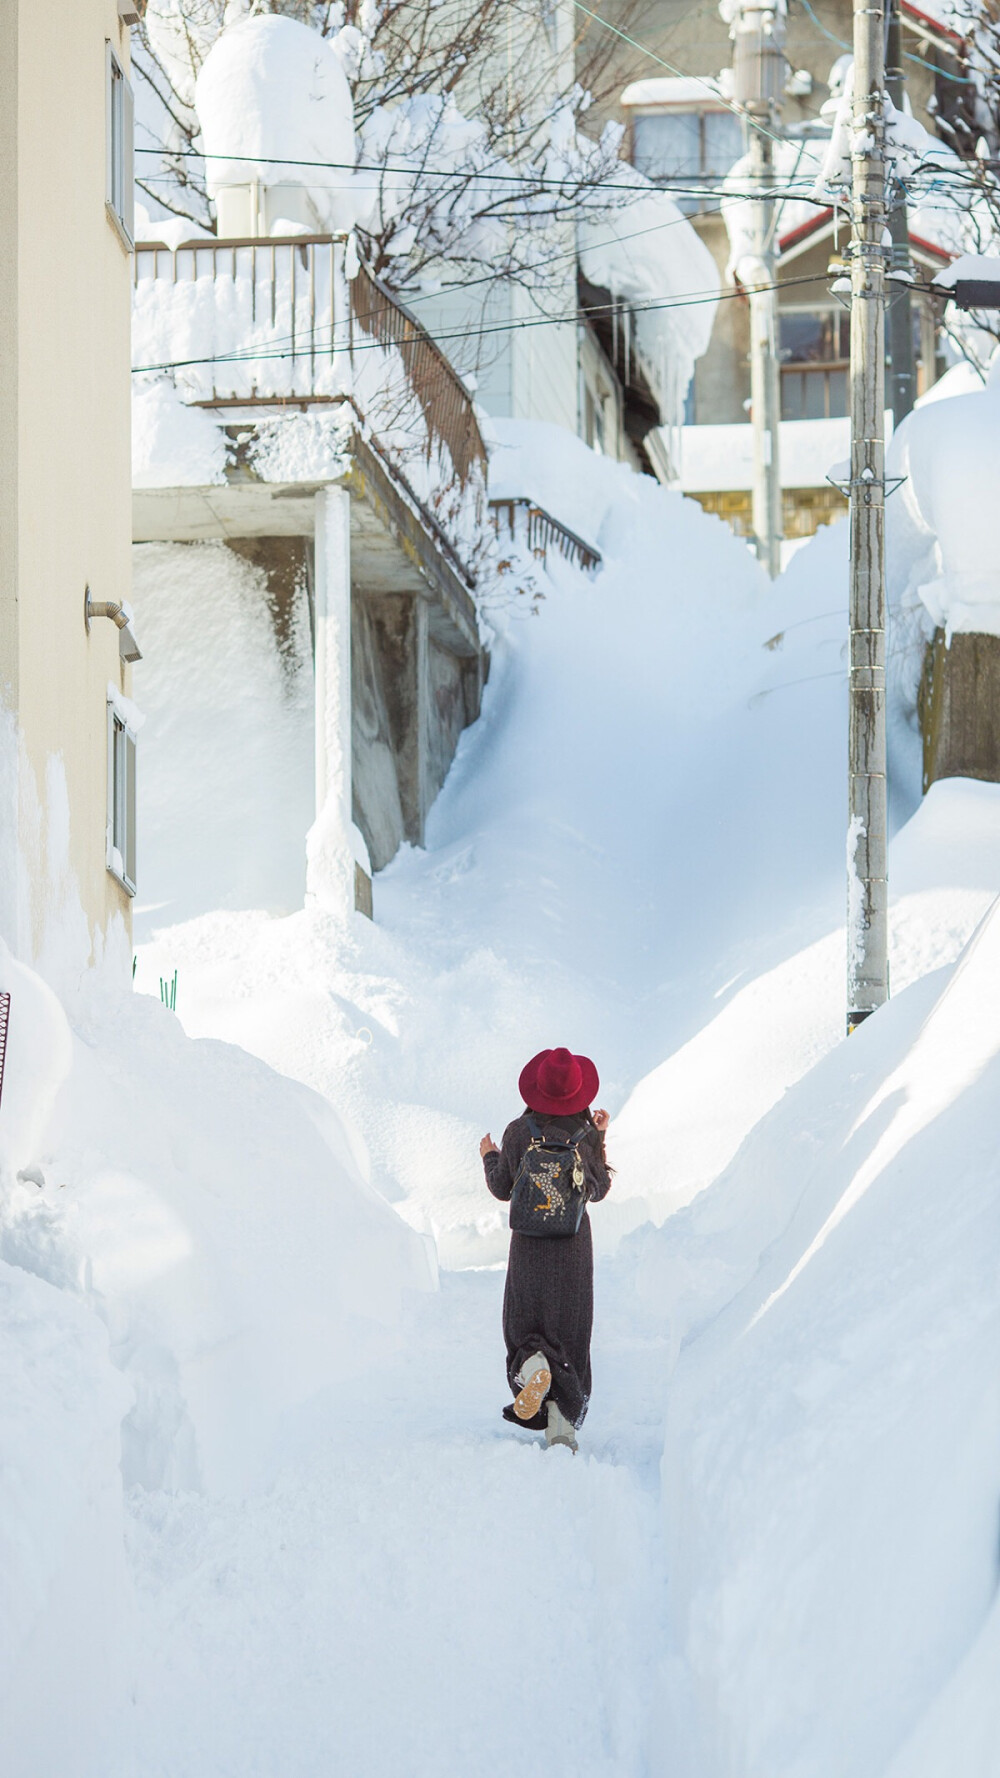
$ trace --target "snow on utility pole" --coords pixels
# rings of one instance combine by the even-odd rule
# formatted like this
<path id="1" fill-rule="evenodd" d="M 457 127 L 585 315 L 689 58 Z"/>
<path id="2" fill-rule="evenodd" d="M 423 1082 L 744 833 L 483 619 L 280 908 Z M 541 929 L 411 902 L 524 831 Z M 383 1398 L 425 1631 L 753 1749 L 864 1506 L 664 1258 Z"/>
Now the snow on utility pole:
<path id="1" fill-rule="evenodd" d="M 785 74 L 784 54 L 785 0 L 740 0 L 729 14 L 734 45 L 734 98 L 747 117 L 751 199 L 754 222 L 753 253 L 741 262 L 741 278 L 749 296 L 751 331 L 751 414 L 753 433 L 752 523 L 757 556 L 773 579 L 779 574 L 783 523 L 779 441 L 780 382 L 775 239 L 777 205 L 761 195 L 774 187 L 773 144 Z"/>
<path id="2" fill-rule="evenodd" d="M 886 201 L 884 0 L 853 0 L 854 44 L 852 176 L 850 395 L 851 423 L 850 526 L 849 796 L 848 865 L 848 1032 L 888 999 L 887 818 L 885 677 L 886 654 L 884 548 L 885 456 L 884 430 Z"/>
<path id="3" fill-rule="evenodd" d="M 890 398 L 895 428 L 913 408 L 916 395 L 916 384 L 912 310 L 909 283 L 912 272 L 909 249 L 908 218 L 903 186 L 899 183 L 894 193 L 889 212 L 889 228 L 892 245 L 889 309 Z M 886 90 L 894 108 L 902 114 L 904 106 L 904 75 L 902 60 L 900 0 L 889 0 L 886 63 Z"/>

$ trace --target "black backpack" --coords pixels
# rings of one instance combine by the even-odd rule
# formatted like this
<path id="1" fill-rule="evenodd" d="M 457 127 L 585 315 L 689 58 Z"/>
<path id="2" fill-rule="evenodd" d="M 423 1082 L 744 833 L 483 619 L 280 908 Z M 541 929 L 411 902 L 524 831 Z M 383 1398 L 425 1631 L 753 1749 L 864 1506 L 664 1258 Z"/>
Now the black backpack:
<path id="1" fill-rule="evenodd" d="M 579 1144 L 590 1129 L 585 1123 L 571 1137 L 551 1132 L 544 1134 L 535 1119 L 529 1116 L 528 1124 L 531 1140 L 519 1167 L 512 1191 L 509 1222 L 512 1231 L 530 1236 L 551 1238 L 574 1236 L 580 1228 L 588 1194 Z"/>

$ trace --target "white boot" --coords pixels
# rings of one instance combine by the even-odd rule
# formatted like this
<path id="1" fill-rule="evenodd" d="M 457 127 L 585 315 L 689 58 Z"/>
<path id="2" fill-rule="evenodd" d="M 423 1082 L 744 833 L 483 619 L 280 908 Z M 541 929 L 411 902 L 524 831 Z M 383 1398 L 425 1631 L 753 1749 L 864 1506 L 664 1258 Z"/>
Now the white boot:
<path id="1" fill-rule="evenodd" d="M 521 1420 L 529 1420 L 538 1413 L 551 1385 L 551 1373 L 547 1358 L 540 1352 L 536 1352 L 525 1361 L 515 1380 L 521 1389 L 513 1404 L 514 1414 Z"/>
<path id="2" fill-rule="evenodd" d="M 545 1436 L 547 1446 L 560 1445 L 568 1446 L 573 1453 L 578 1449 L 574 1426 L 562 1413 L 554 1401 L 548 1403 L 548 1419 Z"/>

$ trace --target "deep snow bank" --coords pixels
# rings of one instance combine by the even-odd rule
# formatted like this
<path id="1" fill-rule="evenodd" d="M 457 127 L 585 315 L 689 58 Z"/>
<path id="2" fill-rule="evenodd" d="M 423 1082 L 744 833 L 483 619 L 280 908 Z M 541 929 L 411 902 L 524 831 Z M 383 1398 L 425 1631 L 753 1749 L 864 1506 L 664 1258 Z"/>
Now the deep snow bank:
<path id="1" fill-rule="evenodd" d="M 128 1683 L 130 1609 L 123 1550 L 122 1486 L 241 1490 L 267 1478 L 280 1452 L 282 1426 L 317 1389 L 331 1390 L 396 1339 L 405 1296 L 433 1284 L 433 1256 L 367 1184 L 364 1148 L 325 1102 L 241 1051 L 216 1043 L 192 1043 L 165 1008 L 92 975 L 70 1025 L 61 1005 L 37 976 L 0 949 L 0 981 L 12 994 L 0 1141 L 0 1689 L 5 1775 L 95 1778 L 108 1771 L 109 1716 Z"/>
<path id="2" fill-rule="evenodd" d="M 978 1686 L 995 1633 L 997 1499 L 1000 1492 L 1000 1216 L 996 1116 L 1000 1069 L 1000 911 L 992 909 L 957 967 L 921 980 L 815 1068 L 756 1129 L 719 1183 L 643 1242 L 638 1288 L 654 1324 L 667 1312 L 677 1363 L 671 1379 L 663 1472 L 673 1598 L 663 1770 L 699 1778 L 876 1778 L 912 1735 L 899 1771 L 922 1778 L 988 1778 L 1000 1757 L 991 1686 Z M 921 1717 L 958 1667 L 955 1682 L 921 1728 Z M 946 1724 L 955 1735 L 948 1762 L 939 1763 Z"/>

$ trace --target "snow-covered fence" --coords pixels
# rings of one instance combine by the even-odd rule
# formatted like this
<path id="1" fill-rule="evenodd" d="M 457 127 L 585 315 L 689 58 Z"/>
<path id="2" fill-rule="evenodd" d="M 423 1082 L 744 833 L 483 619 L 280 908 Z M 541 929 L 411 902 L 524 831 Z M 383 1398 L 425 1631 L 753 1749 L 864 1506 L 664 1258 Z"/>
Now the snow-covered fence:
<path id="1" fill-rule="evenodd" d="M 157 242 L 137 242 L 134 259 L 133 358 L 136 370 L 170 369 L 186 402 L 215 406 L 281 401 L 338 401 L 350 392 L 350 317 L 343 271 L 344 237 L 318 235 L 222 241 L 201 238 L 172 248 Z"/>
<path id="2" fill-rule="evenodd" d="M 136 371 L 171 371 L 186 402 L 212 407 L 337 402 L 364 391 L 368 411 L 375 387 L 391 388 L 399 379 L 381 374 L 387 354 L 402 360 L 403 388 L 392 388 L 393 423 L 402 399 L 414 400 L 422 418 L 423 446 L 428 462 L 442 444 L 461 484 L 486 473 L 486 453 L 471 399 L 455 370 L 420 322 L 363 266 L 350 281 L 344 273 L 345 236 L 313 236 L 227 240 L 198 239 L 172 248 L 160 242 L 137 242 L 134 277 L 133 358 Z M 367 416 L 374 426 L 390 416 L 369 411 Z"/>
<path id="3" fill-rule="evenodd" d="M 172 247 L 152 240 L 136 243 L 132 363 L 137 374 L 171 376 L 184 403 L 213 410 L 350 408 L 353 418 L 429 520 L 458 552 L 467 578 L 474 582 L 486 524 L 487 456 L 470 393 L 425 328 L 366 267 L 346 270 L 347 236 L 319 234 L 222 240 L 204 237 Z"/>

